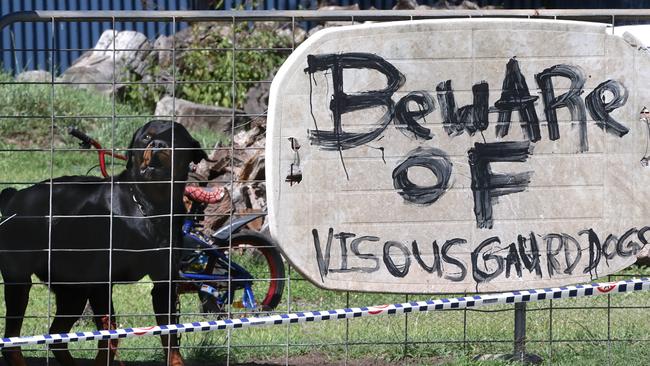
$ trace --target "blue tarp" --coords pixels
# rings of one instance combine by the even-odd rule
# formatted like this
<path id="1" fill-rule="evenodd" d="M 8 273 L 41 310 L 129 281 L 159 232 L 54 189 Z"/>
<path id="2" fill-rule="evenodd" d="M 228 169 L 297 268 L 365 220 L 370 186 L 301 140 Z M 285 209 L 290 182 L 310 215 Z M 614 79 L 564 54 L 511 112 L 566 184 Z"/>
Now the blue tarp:
<path id="1" fill-rule="evenodd" d="M 102 32 L 113 27 L 110 22 L 80 22 L 76 23 L 18 23 L 3 30 L 0 35 L 1 62 L 5 70 L 14 73 L 34 69 L 51 70 L 51 66 L 57 74 L 64 70 L 86 49 L 92 48 L 99 38 Z M 225 0 L 221 1 L 217 0 L 0 0 L 0 14 L 4 15 L 19 11 L 40 10 L 191 10 L 213 9 L 219 3 L 221 9 L 278 10 L 315 9 L 319 0 Z M 481 6 L 492 5 L 508 9 L 541 8 L 650 8 L 650 0 L 596 0 L 592 1 L 550 0 L 474 0 Z M 172 24 L 167 22 L 124 22 L 115 24 L 117 30 L 130 29 L 145 33 L 151 40 L 162 34 L 168 35 L 173 33 Z M 391 9 L 397 0 L 348 0 L 332 1 L 322 0 L 326 3 L 344 5 L 359 4 L 360 9 Z M 418 3 L 431 5 L 437 3 L 437 0 L 419 0 Z M 186 24 L 177 24 L 177 30 L 182 29 Z"/>

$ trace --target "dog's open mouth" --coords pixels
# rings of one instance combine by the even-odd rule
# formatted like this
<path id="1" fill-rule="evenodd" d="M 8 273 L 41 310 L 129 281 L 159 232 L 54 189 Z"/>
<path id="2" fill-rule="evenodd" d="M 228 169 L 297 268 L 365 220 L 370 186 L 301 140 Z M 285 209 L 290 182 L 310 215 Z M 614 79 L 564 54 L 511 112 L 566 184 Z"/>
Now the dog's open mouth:
<path id="1" fill-rule="evenodd" d="M 145 179 L 163 178 L 169 174 L 170 166 L 170 153 L 168 150 L 151 148 L 150 144 L 143 152 L 143 157 L 142 162 L 140 165 L 140 173 Z"/>

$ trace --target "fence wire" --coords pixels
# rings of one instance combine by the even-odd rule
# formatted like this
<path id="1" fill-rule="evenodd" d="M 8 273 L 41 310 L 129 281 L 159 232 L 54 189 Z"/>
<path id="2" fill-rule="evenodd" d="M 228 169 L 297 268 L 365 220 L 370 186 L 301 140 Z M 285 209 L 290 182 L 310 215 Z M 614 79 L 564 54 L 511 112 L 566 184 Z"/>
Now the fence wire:
<path id="1" fill-rule="evenodd" d="M 520 11 L 432 11 L 284 12 L 63 12 L 53 11 L 12 14 L 0 20 L 0 27 L 22 22 L 44 23 L 54 32 L 69 31 L 71 23 L 98 24 L 115 39 L 123 23 L 167 23 L 175 33 L 149 42 L 149 48 L 119 46 L 113 41 L 101 55 L 112 60 L 109 80 L 68 78 L 57 67 L 57 55 L 63 52 L 92 54 L 91 49 L 57 49 L 53 38 L 45 48 L 1 52 L 31 51 L 48 55 L 49 75 L 27 80 L 4 75 L 0 81 L 4 101 L 0 103 L 0 188 L 12 187 L 23 188 L 43 181 L 48 191 L 48 213 L 32 217 L 47 221 L 48 244 L 45 250 L 23 251 L 36 257 L 44 251 L 50 273 L 52 256 L 67 252 L 84 252 L 79 248 L 52 248 L 52 234 L 57 220 L 82 220 L 89 216 L 55 212 L 53 199 L 58 185 L 65 185 L 81 199 L 85 186 L 109 185 L 109 207 L 113 207 L 127 188 L 152 182 L 125 182 L 116 177 L 125 167 L 117 158 L 108 156 L 110 178 L 104 182 L 86 181 L 63 183 L 54 178 L 66 175 L 98 175 L 95 150 L 78 147 L 78 141 L 66 134 L 69 127 L 79 128 L 97 139 L 112 154 L 143 154 L 148 148 L 129 146 L 132 134 L 149 120 L 162 119 L 185 123 L 213 162 L 197 164 L 185 182 L 226 188 L 228 194 L 220 204 L 210 205 L 202 212 L 177 213 L 170 199 L 168 210 L 157 215 L 141 215 L 142 205 L 136 198 L 131 213 L 112 212 L 92 216 L 109 222 L 109 247 L 90 251 L 108 253 L 108 277 L 113 286 L 103 287 L 116 306 L 108 315 L 120 328 L 155 324 L 154 313 L 149 294 L 155 285 L 171 283 L 174 252 L 201 259 L 198 253 L 173 241 L 172 224 L 177 218 L 192 220 L 207 235 L 248 215 L 265 212 L 263 162 L 266 109 L 264 101 L 274 73 L 285 58 L 309 35 L 310 29 L 372 21 L 416 20 L 429 18 L 516 17 L 606 22 L 611 25 L 650 21 L 650 10 L 590 11 Z M 223 333 L 184 334 L 178 347 L 186 360 L 210 364 L 264 362 L 271 364 L 471 364 L 478 355 L 512 353 L 514 318 L 512 305 L 483 309 L 465 309 L 433 314 L 409 314 L 399 317 L 351 320 L 236 330 Z M 650 322 L 646 314 L 650 305 L 648 294 L 637 294 L 533 303 L 527 309 L 527 351 L 541 356 L 546 364 L 575 364 L 642 365 L 650 358 Z M 306 281 L 286 262 L 280 304 L 273 309 L 255 309 L 266 315 L 420 300 L 426 295 L 367 294 L 321 290 Z M 58 282 L 32 276 L 30 297 L 21 334 L 48 334 L 58 303 L 48 287 L 102 285 L 108 283 L 80 278 L 84 263 L 67 263 L 71 277 Z M 206 299 L 191 285 L 202 279 L 184 278 L 174 280 L 179 287 L 188 287 L 173 304 L 172 286 L 162 287 L 169 291 L 167 305 L 182 323 L 252 315 L 237 296 L 235 306 L 205 306 Z M 167 226 L 166 247 L 133 249 L 114 247 L 113 238 L 119 220 L 152 221 L 160 219 Z M 146 278 L 135 282 L 130 278 L 112 278 L 115 255 L 166 251 L 164 266 L 168 278 Z M 121 341 L 117 359 L 131 362 L 166 361 L 157 338 L 136 338 Z M 266 253 L 246 258 L 251 242 L 239 242 L 231 235 L 224 250 L 229 266 L 237 257 L 245 261 L 241 265 L 251 271 L 258 269 L 255 261 Z M 94 329 L 93 306 L 86 305 L 82 312 L 62 315 L 76 320 L 73 332 Z M 22 353 L 47 363 L 56 362 L 46 346 L 29 346 Z M 95 358 L 96 345 L 87 342 L 70 345 L 75 358 Z M 606 278 L 611 281 L 649 274 L 645 268 L 635 267 Z M 137 69 L 138 65 L 120 63 L 124 54 L 141 52 L 154 57 L 138 59 L 146 70 Z M 241 280 L 220 281 L 220 292 L 239 290 Z M 81 226 L 67 234 L 91 241 L 96 238 Z M 194 112 L 183 99 L 224 108 L 204 108 Z M 266 273 L 253 280 L 268 284 L 274 273 Z M 2 308 L 0 327 L 6 330 L 9 317 Z M 265 232 L 265 223 L 256 221 L 249 228 Z M 171 145 L 162 149 L 181 152 L 193 149 Z M 0 256 L 17 255 L 16 250 L 0 252 Z M 172 179 L 165 182 L 171 190 L 178 181 Z M 465 296 L 473 294 L 441 294 L 441 296 Z M 246 104 L 257 99 L 258 105 Z"/>

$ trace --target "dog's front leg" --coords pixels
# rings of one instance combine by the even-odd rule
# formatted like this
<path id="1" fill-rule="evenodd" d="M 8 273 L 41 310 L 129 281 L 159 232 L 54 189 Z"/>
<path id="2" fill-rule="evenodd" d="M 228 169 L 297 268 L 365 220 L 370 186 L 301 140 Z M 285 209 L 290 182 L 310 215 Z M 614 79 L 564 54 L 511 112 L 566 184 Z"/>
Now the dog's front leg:
<path id="1" fill-rule="evenodd" d="M 156 314 L 156 320 L 158 325 L 173 324 L 177 323 L 178 316 L 172 313 L 171 307 L 176 304 L 177 296 L 176 286 L 172 284 L 171 291 L 169 283 L 155 283 L 151 293 L 152 294 L 153 308 Z M 161 341 L 165 350 L 168 366 L 183 366 L 184 362 L 180 353 L 179 348 L 178 336 L 175 333 L 168 336 L 161 336 Z"/>

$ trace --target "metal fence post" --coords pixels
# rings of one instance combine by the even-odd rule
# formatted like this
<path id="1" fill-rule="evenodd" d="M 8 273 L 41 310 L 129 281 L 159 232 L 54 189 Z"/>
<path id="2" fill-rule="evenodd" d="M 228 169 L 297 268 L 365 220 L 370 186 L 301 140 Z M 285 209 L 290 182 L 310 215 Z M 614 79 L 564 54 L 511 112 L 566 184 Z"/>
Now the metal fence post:
<path id="1" fill-rule="evenodd" d="M 514 317 L 514 351 L 511 359 L 526 364 L 541 364 L 543 360 L 540 356 L 526 353 L 526 304 L 524 302 L 515 304 Z"/>

